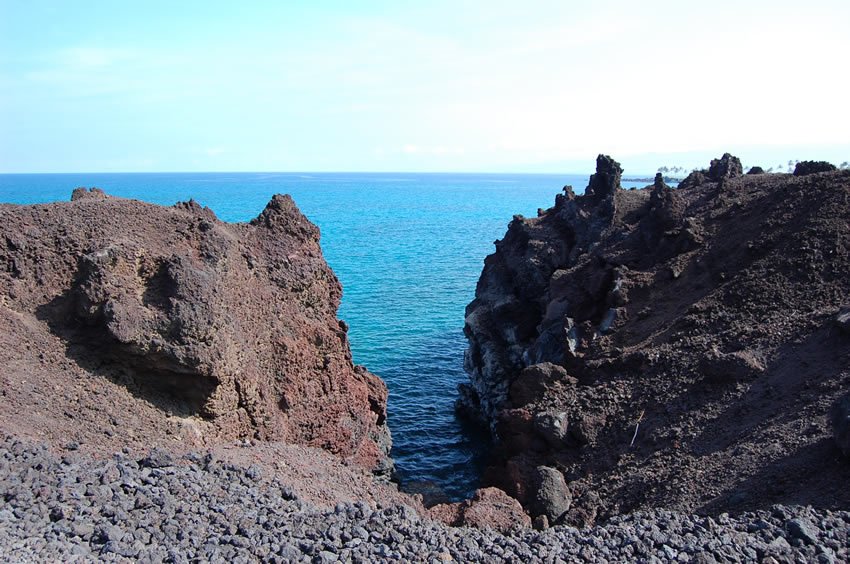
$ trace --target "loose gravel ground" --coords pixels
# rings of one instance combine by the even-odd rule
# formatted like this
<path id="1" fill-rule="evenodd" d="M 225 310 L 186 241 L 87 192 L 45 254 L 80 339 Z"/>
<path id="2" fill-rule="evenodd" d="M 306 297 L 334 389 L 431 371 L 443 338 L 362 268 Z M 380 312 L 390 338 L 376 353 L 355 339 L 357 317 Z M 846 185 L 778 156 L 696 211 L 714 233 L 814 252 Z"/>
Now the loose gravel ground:
<path id="1" fill-rule="evenodd" d="M 658 510 L 615 518 L 604 525 L 584 530 L 558 527 L 544 531 L 518 530 L 506 536 L 487 530 L 447 527 L 421 517 L 407 506 L 371 507 L 363 502 L 340 504 L 330 510 L 321 510 L 297 498 L 291 488 L 251 466 L 243 467 L 223 462 L 210 455 L 190 455 L 179 459 L 159 450 L 138 461 L 120 453 L 100 461 L 69 451 L 62 456 L 7 436 L 0 444 L 0 560 L 18 562 L 36 561 L 241 562 L 509 561 L 514 562 L 630 561 L 647 562 L 842 562 L 850 559 L 850 512 L 815 510 L 811 508 L 775 506 L 768 511 L 731 516 L 699 517 Z"/>

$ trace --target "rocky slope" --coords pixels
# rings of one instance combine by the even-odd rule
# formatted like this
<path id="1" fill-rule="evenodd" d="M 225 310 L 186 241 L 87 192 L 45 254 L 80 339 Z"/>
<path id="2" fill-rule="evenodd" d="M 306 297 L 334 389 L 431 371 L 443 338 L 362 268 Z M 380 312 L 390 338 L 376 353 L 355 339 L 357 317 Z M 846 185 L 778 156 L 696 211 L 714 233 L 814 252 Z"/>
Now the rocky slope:
<path id="1" fill-rule="evenodd" d="M 57 446 L 70 444 L 93 455 L 156 445 L 172 450 L 231 444 L 234 439 L 316 446 L 364 468 L 388 475 L 390 438 L 386 423 L 387 390 L 383 382 L 352 362 L 344 323 L 335 318 L 342 288 L 321 255 L 318 229 L 299 212 L 289 196 L 276 196 L 250 224 L 224 224 L 211 211 L 191 201 L 168 208 L 109 196 L 98 190 L 77 189 L 71 202 L 29 206 L 0 205 L 0 431 Z"/>
<path id="2" fill-rule="evenodd" d="M 658 510 L 615 518 L 605 525 L 581 530 L 560 526 L 540 532 L 530 529 L 517 529 L 501 534 L 494 531 L 448 527 L 420 517 L 409 506 L 392 504 L 375 507 L 363 502 L 340 503 L 331 508 L 317 507 L 299 495 L 288 483 L 254 465 L 231 464 L 211 455 L 190 454 L 178 459 L 158 450 L 138 459 L 119 453 L 107 460 L 92 460 L 72 452 L 57 456 L 42 448 L 8 439 L 0 441 L 0 557 L 7 561 L 24 562 L 357 562 L 626 562 L 843 562 L 850 558 L 850 513 L 777 506 L 765 511 L 734 516 L 696 517 Z"/>
<path id="3" fill-rule="evenodd" d="M 588 523 L 605 516 L 653 506 L 705 512 L 762 508 L 774 503 L 800 503 L 829 508 L 850 507 L 850 461 L 842 459 L 838 443 L 848 448 L 850 401 L 838 401 L 850 388 L 850 314 L 843 308 L 850 300 L 850 173 L 802 163 L 796 174 L 743 174 L 739 160 L 727 154 L 671 190 L 659 176 L 653 186 L 638 191 L 620 188 L 621 167 L 601 154 L 585 195 L 576 196 L 569 186 L 536 218 L 515 217 L 486 263 L 466 317 L 468 385 L 463 386 L 461 408 L 486 420 L 501 443 L 486 481 L 518 498 L 542 526 L 552 522 Z"/>

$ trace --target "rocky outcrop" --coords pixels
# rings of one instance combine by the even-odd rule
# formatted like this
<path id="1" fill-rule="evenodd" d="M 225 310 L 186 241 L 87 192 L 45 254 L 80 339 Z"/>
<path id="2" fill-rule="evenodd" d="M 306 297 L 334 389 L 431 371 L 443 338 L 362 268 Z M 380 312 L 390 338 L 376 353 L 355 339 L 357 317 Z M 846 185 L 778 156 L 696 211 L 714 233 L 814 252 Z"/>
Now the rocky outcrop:
<path id="1" fill-rule="evenodd" d="M 743 168 L 739 159 L 728 153 L 726 153 L 719 159 L 712 159 L 708 172 L 708 179 L 715 181 L 719 181 L 725 178 L 734 178 L 743 175 Z"/>
<path id="2" fill-rule="evenodd" d="M 831 163 L 824 161 L 801 161 L 796 164 L 793 174 L 796 176 L 802 176 L 824 172 L 831 172 L 838 169 Z"/>
<path id="3" fill-rule="evenodd" d="M 385 473 L 390 471 L 385 384 L 362 367 L 353 365 L 344 324 L 336 318 L 342 287 L 322 257 L 318 229 L 301 214 L 289 196 L 275 196 L 260 215 L 248 224 L 225 224 L 212 211 L 191 201 L 168 208 L 108 196 L 99 190 L 76 189 L 70 203 L 27 206 L 0 205 L 0 358 L 3 388 L 0 426 L 14 434 L 108 448 L 130 444 L 207 446 L 235 439 L 278 441 L 320 447 L 357 464 Z"/>
<path id="4" fill-rule="evenodd" d="M 674 190 L 660 176 L 645 190 L 621 190 L 619 183 L 621 168 L 612 158 L 600 155 L 585 195 L 577 196 L 569 186 L 536 218 L 515 217 L 485 263 L 474 301 L 467 307 L 465 330 L 469 343 L 464 363 L 470 379 L 461 389 L 461 411 L 478 413 L 499 441 L 493 466 L 485 474 L 485 481 L 516 497 L 538 521 L 556 519 L 581 524 L 602 516 L 648 506 L 709 511 L 754 508 L 787 501 L 839 508 L 850 501 L 850 493 L 840 485 L 850 479 L 850 467 L 839 459 L 829 420 L 830 405 L 850 383 L 850 343 L 835 312 L 850 288 L 850 172 L 839 171 L 808 176 L 743 174 L 739 159 L 726 153 L 706 170 L 694 172 Z"/>

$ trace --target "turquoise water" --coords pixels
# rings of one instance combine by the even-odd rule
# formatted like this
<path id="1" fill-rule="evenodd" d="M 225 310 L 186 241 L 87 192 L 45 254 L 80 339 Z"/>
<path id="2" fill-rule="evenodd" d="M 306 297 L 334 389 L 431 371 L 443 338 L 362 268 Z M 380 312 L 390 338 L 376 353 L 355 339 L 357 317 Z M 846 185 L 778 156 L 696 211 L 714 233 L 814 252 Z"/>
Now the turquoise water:
<path id="1" fill-rule="evenodd" d="M 535 215 L 538 207 L 550 207 L 563 184 L 571 184 L 581 193 L 588 182 L 585 175 L 427 174 L 162 173 L 158 174 L 94 174 L 0 175 L 0 202 L 35 203 L 68 200 L 74 186 L 98 186 L 111 194 L 166 205 L 192 198 L 213 209 L 222 221 L 246 221 L 258 215 L 274 193 L 290 193 L 304 214 L 321 228 L 323 254 L 345 287 L 339 316 L 348 322 L 354 359 L 386 380 L 390 393 L 388 421 L 395 441 L 393 453 L 402 484 L 433 483 L 454 500 L 475 489 L 488 447 L 486 435 L 464 427 L 453 412 L 457 384 L 465 379 L 461 363 L 466 344 L 462 331 L 465 307 L 472 299 L 485 256 L 493 251 L 493 240 L 502 237 L 513 214 Z"/>

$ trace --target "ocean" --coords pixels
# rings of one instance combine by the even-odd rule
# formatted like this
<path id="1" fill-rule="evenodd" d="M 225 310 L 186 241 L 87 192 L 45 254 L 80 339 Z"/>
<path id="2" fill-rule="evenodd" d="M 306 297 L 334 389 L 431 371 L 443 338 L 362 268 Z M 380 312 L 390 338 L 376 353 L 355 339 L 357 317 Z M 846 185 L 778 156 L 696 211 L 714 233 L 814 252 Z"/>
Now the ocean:
<path id="1" fill-rule="evenodd" d="M 69 174 L 0 174 L 0 202 L 26 204 L 69 200 L 73 187 L 98 187 L 113 195 L 166 205 L 192 198 L 212 209 L 223 221 L 244 222 L 258 215 L 275 193 L 290 193 L 303 213 L 321 229 L 321 244 L 326 259 L 341 281 L 344 291 L 339 317 L 347 322 L 354 360 L 385 380 L 390 390 L 388 418 L 394 441 L 393 454 L 403 489 L 424 490 L 456 500 L 476 489 L 490 446 L 487 434 L 456 419 L 453 409 L 457 385 L 465 380 L 462 364 L 466 341 L 462 333 L 465 306 L 472 300 L 485 256 L 493 252 L 493 241 L 502 237 L 513 214 L 535 216 L 538 208 L 549 208 L 565 183 L 581 194 L 587 184 L 588 175 L 356 173 L 77 173 Z M 643 183 L 622 183 L 627 187 Z"/>

